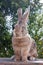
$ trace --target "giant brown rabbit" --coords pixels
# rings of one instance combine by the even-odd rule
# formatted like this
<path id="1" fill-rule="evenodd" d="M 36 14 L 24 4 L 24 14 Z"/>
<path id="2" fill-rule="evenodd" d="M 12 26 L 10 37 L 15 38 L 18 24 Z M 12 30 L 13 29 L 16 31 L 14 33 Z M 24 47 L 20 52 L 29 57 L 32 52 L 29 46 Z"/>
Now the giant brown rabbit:
<path id="1" fill-rule="evenodd" d="M 32 60 L 36 59 L 38 55 L 37 52 L 37 46 L 34 39 L 32 38 L 31 37 L 29 33 L 28 32 L 27 27 L 27 23 L 29 16 L 29 6 L 28 9 L 27 7 L 25 11 L 23 15 L 22 13 L 22 8 L 20 8 L 17 10 L 18 18 L 17 24 L 15 26 L 14 30 L 13 30 L 12 43 L 13 48 L 15 56 L 15 60 L 18 61 L 27 61 L 29 60 L 27 59 Z"/>

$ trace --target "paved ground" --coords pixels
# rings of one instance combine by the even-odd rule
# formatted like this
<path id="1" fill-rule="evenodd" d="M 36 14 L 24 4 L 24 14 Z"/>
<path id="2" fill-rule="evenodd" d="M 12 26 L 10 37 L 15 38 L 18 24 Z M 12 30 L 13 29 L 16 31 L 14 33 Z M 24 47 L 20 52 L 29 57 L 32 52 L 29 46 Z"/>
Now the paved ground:
<path id="1" fill-rule="evenodd" d="M 14 56 L 10 57 L 12 58 L 0 58 L 0 65 L 43 65 L 43 59 L 37 59 L 34 61 L 22 62 L 15 62 L 14 60 Z"/>

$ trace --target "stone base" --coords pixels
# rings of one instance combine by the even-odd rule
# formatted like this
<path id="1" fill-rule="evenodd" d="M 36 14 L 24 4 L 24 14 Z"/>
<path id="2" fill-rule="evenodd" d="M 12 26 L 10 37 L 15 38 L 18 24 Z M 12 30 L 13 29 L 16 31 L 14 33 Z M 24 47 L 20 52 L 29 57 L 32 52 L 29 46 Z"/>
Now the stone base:
<path id="1" fill-rule="evenodd" d="M 32 61 L 24 62 L 19 61 L 21 62 L 15 62 L 14 60 L 14 56 L 10 57 L 12 58 L 0 58 L 0 65 L 43 65 L 43 59 L 36 59 L 36 61 Z"/>

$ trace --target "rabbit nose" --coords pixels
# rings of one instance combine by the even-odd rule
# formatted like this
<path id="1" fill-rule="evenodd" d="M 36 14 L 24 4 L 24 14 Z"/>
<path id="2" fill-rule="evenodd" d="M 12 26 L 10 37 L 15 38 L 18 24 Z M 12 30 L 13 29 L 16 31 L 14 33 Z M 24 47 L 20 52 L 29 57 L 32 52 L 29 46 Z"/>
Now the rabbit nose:
<path id="1" fill-rule="evenodd" d="M 17 31 L 21 30 L 20 29 L 19 25 L 15 25 L 15 30 Z"/>
<path id="2" fill-rule="evenodd" d="M 19 21 L 19 24 L 23 23 L 21 22 L 23 21 Z"/>

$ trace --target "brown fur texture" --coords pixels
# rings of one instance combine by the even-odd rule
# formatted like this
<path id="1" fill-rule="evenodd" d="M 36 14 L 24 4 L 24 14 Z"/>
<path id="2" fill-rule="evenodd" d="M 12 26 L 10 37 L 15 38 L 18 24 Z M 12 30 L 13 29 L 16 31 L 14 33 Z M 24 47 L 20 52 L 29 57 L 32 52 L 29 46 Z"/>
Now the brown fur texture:
<path id="1" fill-rule="evenodd" d="M 18 17 L 18 21 L 16 25 L 15 24 L 15 29 L 13 31 L 12 44 L 15 55 L 16 62 L 17 61 L 21 61 L 19 60 L 24 61 L 28 61 L 28 57 L 30 57 L 30 60 L 32 60 L 36 58 L 38 56 L 37 52 L 37 48 L 34 38 L 33 40 L 29 34 L 28 35 L 27 24 L 29 13 L 29 7 L 27 8 L 26 9 L 23 15 L 22 14 L 22 9 L 20 7 L 17 11 Z"/>

